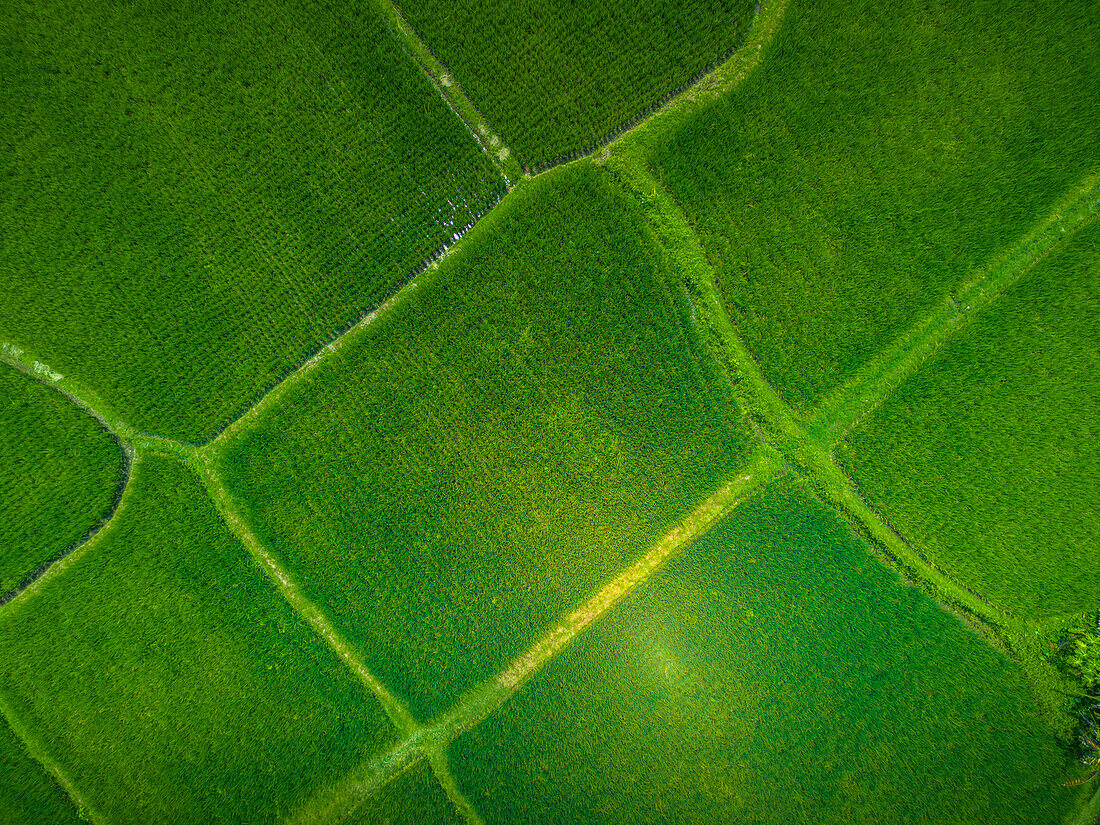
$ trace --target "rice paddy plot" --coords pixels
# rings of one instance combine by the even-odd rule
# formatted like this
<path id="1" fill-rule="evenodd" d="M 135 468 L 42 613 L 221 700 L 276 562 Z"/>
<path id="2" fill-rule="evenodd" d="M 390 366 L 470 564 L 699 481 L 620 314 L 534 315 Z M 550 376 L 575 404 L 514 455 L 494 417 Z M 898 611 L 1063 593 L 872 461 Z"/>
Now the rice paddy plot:
<path id="1" fill-rule="evenodd" d="M 332 6 L 312 0 L 230 0 L 112 4 L 15 1 L 0 11 L 5 104 L 0 111 L 0 268 L 5 274 L 0 326 L 5 336 L 95 390 L 135 428 L 188 440 L 202 440 L 239 415 L 261 392 L 378 303 L 496 202 L 506 188 L 487 158 L 366 0 Z"/>
<path id="2" fill-rule="evenodd" d="M 682 290 L 663 281 L 660 256 L 637 227 L 636 208 L 600 169 L 581 163 L 520 184 L 408 298 L 331 356 L 225 445 L 220 470 L 249 523 L 306 594 L 360 650 L 369 667 L 423 719 L 445 711 L 461 693 L 499 671 L 569 608 L 582 602 L 736 473 L 748 452 L 749 441 L 728 385 L 696 337 Z"/>
<path id="3" fill-rule="evenodd" d="M 1100 224 L 1093 223 L 1037 266 L 937 354 L 936 360 L 911 377 L 840 445 L 839 456 L 871 502 L 931 561 L 1002 609 L 1029 618 L 1100 609 L 1100 558 L 1096 486 L 1100 473 L 1100 403 Z"/>
<path id="4" fill-rule="evenodd" d="M 5 470 L 0 476 L 0 598 L 17 588 L 42 564 L 59 555 L 99 526 L 112 509 L 122 484 L 125 459 L 121 446 L 96 420 L 57 391 L 10 366 L 0 363 L 0 466 Z"/>
<path id="5" fill-rule="evenodd" d="M 220 520 L 194 474 L 176 461 L 146 455 L 135 463 L 133 486 L 108 530 L 0 612 L 0 702 L 10 719 L 32 733 L 45 756 L 57 763 L 84 797 L 88 808 L 112 823 L 272 822 L 303 800 L 317 786 L 336 779 L 392 742 L 395 735 L 379 706 L 332 651 L 284 601 Z"/>
<path id="6" fill-rule="evenodd" d="M 381 822 L 390 825 L 460 825 L 465 821 L 454 808 L 436 779 L 427 761 L 422 761 L 413 768 L 389 782 L 349 817 L 340 821 L 349 825 L 376 825 Z"/>
<path id="7" fill-rule="evenodd" d="M 80 821 L 78 812 L 56 781 L 28 752 L 23 744 L 0 715 L 0 823 L 7 825 L 77 825 Z"/>
<path id="8" fill-rule="evenodd" d="M 1080 58 L 1100 52 L 1100 19 L 1095 8 L 1072 0 L 965 3 L 865 0 L 836 6 L 792 0 L 759 69 L 725 99 L 667 135 L 650 159 L 659 178 L 681 203 L 716 268 L 727 310 L 766 377 L 785 400 L 803 410 L 853 373 L 918 318 L 936 308 L 972 271 L 1012 244 L 1099 164 L 1100 61 Z"/>
<path id="9" fill-rule="evenodd" d="M 634 3 L 629 0 L 599 2 L 504 0 L 463 0 L 446 4 L 421 0 L 399 0 L 399 10 L 463 88 L 528 170 L 591 148 L 732 51 L 747 31 L 755 3 L 745 0 Z"/>
<path id="10" fill-rule="evenodd" d="M 488 719 L 453 742 L 450 763 L 463 792 L 488 823 L 632 823 L 637 822 L 752 823 L 1057 823 L 1079 793 L 1061 787 L 1063 758 L 1052 737 L 1033 715 L 1018 669 L 948 613 L 881 565 L 828 508 L 808 496 L 803 483 L 780 479 L 750 500 L 591 627 Z"/>

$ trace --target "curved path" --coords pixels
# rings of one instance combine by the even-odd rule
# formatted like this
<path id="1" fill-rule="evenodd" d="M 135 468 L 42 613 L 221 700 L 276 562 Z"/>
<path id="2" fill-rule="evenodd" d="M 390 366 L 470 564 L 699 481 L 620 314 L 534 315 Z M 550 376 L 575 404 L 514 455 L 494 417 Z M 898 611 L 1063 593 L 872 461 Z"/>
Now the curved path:
<path id="1" fill-rule="evenodd" d="M 120 507 L 132 473 L 134 449 L 128 435 L 131 430 L 98 401 L 95 396 L 87 392 L 77 383 L 56 372 L 42 362 L 29 356 L 23 349 L 9 342 L 0 340 L 0 361 L 51 387 L 98 422 L 120 448 L 122 455 L 121 476 L 107 510 L 99 521 L 91 526 L 84 536 L 49 557 L 14 589 L 0 595 L 0 607 L 4 606 L 32 587 L 58 563 L 89 543 L 111 523 Z"/>

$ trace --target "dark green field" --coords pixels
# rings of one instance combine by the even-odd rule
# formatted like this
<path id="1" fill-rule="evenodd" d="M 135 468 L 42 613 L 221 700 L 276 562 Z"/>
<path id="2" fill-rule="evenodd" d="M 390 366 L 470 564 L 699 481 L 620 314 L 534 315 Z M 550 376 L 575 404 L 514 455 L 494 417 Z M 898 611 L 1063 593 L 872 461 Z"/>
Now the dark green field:
<path id="1" fill-rule="evenodd" d="M 7 723 L 0 719 L 0 823 L 40 823 L 51 825 L 76 825 L 79 821 L 78 812 L 64 792 L 46 772 L 41 764 L 36 761 L 27 753 L 25 745 L 11 730 Z"/>
<path id="2" fill-rule="evenodd" d="M 572 0 L 533 3 L 528 0 L 465 0 L 455 3 L 397 0 L 399 10 L 438 58 L 450 68 L 455 78 L 527 169 L 534 169 L 579 151 L 588 151 L 738 45 L 750 23 L 754 3 L 749 0 L 630 2 L 577 3 Z"/>
<path id="3" fill-rule="evenodd" d="M 792 2 L 759 70 L 719 104 L 670 135 L 650 159 L 660 178 L 682 204 L 716 268 L 726 305 L 742 338 L 784 400 L 802 409 L 847 377 L 916 318 L 939 306 L 969 271 L 1012 242 L 1100 162 L 1100 95 L 1085 92 L 1100 87 L 1100 61 L 1082 58 L 1100 53 L 1100 6 L 1068 0 L 964 3 L 864 0 L 839 5 Z"/>
<path id="4" fill-rule="evenodd" d="M 267 386 L 376 304 L 504 193 L 503 182 L 412 61 L 388 35 L 372 5 L 356 0 L 337 11 L 312 0 L 266 2 L 47 6 L 16 0 L 0 13 L 5 104 L 0 110 L 0 267 L 5 281 L 0 320 L 3 335 L 65 374 L 79 376 L 137 428 L 199 441 L 238 416 Z"/>
<path id="5" fill-rule="evenodd" d="M 484 725 L 456 741 L 452 763 L 461 786 L 488 821 L 516 823 L 881 823 L 1052 823 L 1069 800 L 1057 783 L 1062 759 L 1053 738 L 1035 718 L 1017 669 L 927 597 L 904 585 L 851 537 L 843 523 L 796 485 L 781 481 L 770 486 L 611 612 Z"/>
<path id="6" fill-rule="evenodd" d="M 747 443 L 729 395 L 688 327 L 682 295 L 668 292 L 652 250 L 631 222 L 633 211 L 604 175 L 581 165 L 538 179 L 483 226 L 467 253 L 448 257 L 398 312 L 379 321 L 361 343 L 340 352 L 267 413 L 247 436 L 232 444 L 223 462 L 226 479 L 262 539 L 362 651 L 369 665 L 426 717 L 442 712 L 463 691 L 501 668 L 555 619 L 628 562 L 739 467 Z"/>
<path id="7" fill-rule="evenodd" d="M 34 733 L 47 757 L 62 764 L 94 813 L 116 823 L 187 822 L 271 822 L 321 783 L 333 779 L 386 744 L 394 736 L 386 718 L 337 657 L 284 602 L 218 518 L 194 475 L 176 462 L 149 455 L 138 463 L 132 485 L 112 526 L 68 562 L 63 574 L 47 578 L 0 614 L 0 707 Z"/>
<path id="8" fill-rule="evenodd" d="M 98 526 L 112 508 L 123 475 L 124 457 L 121 447 L 96 420 L 53 389 L 7 365 L 0 362 L 0 466 L 5 469 L 0 475 L 0 598 L 17 587 L 43 563 L 60 554 Z"/>
<path id="9" fill-rule="evenodd" d="M 1059 252 L 1039 265 L 939 354 L 935 362 L 915 375 L 850 436 L 840 455 L 871 500 L 909 541 L 924 549 L 931 560 L 1005 610 L 1033 618 L 1100 609 L 1100 534 L 1096 493 L 1100 470 L 1100 406 L 1097 401 L 1100 357 L 1100 224 L 1093 223 Z"/>

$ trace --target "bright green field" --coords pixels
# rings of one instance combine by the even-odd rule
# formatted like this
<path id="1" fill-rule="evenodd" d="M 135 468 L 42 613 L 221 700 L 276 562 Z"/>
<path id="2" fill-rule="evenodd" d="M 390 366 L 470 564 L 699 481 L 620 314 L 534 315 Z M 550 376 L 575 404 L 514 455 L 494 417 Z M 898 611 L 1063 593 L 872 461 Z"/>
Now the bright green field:
<path id="1" fill-rule="evenodd" d="M 114 823 L 272 822 L 321 783 L 334 779 L 391 741 L 393 734 L 379 707 L 335 655 L 284 602 L 218 518 L 196 478 L 178 462 L 148 456 L 136 463 L 136 476 L 111 527 L 68 562 L 63 574 L 50 576 L 0 613 L 0 706 L 32 733 L 47 756 L 60 764 L 94 809 Z"/>
<path id="2" fill-rule="evenodd" d="M 680 294 L 668 293 L 652 251 L 633 224 L 634 210 L 599 170 L 583 164 L 555 171 L 509 196 L 509 203 L 397 309 L 368 330 L 367 337 L 330 358 L 230 447 L 221 469 L 262 540 L 364 655 L 369 666 L 423 718 L 443 711 L 463 691 L 496 672 L 561 614 L 622 568 L 738 469 L 747 445 L 729 392 L 696 341 Z"/>
<path id="3" fill-rule="evenodd" d="M 931 560 L 1003 609 L 1029 618 L 1100 609 L 1100 522 L 1096 494 L 1100 470 L 1100 379 L 1100 223 L 1078 232 L 1063 250 L 1045 260 L 939 353 L 936 361 L 913 376 L 849 437 L 839 453 L 868 497 L 913 545 L 923 548 Z"/>
<path id="4" fill-rule="evenodd" d="M 708 0 L 581 3 L 570 0 L 463 0 L 444 4 L 427 0 L 397 0 L 403 16 L 443 63 L 526 168 L 534 169 L 580 150 L 587 151 L 728 53 L 740 42 L 752 18 L 754 0 Z"/>
<path id="5" fill-rule="evenodd" d="M 124 456 L 121 447 L 97 421 L 53 389 L 7 365 L 0 363 L 0 465 L 4 470 L 0 475 L 0 598 L 17 587 L 43 563 L 66 550 L 99 525 L 112 508 L 122 479 Z"/>
<path id="6" fill-rule="evenodd" d="M 1083 57 L 1100 53 L 1100 6 L 1068 0 L 981 1 L 969 3 L 869 0 L 839 4 L 792 2 L 760 68 L 721 103 L 670 136 L 651 158 L 659 177 L 682 204 L 717 269 L 724 300 L 740 334 L 783 399 L 802 409 L 847 377 L 915 319 L 939 305 L 968 272 L 1011 243 L 1100 162 L 1096 125 L 1100 120 L 1100 61 Z"/>
<path id="7" fill-rule="evenodd" d="M 74 825 L 79 822 L 77 812 L 65 793 L 39 763 L 28 754 L 23 743 L 0 717 L 0 823 L 8 825 Z"/>
<path id="8" fill-rule="evenodd" d="M 27 349 L 58 372 L 80 378 L 138 429 L 200 441 L 237 416 L 269 385 L 376 304 L 499 197 L 504 185 L 478 146 L 387 31 L 367 0 L 343 3 L 337 11 L 315 0 L 231 0 L 111 4 L 14 1 L 0 11 L 0 75 L 4 76 L 5 105 L 0 108 L 0 266 L 4 279 L 0 335 Z"/>
<path id="9" fill-rule="evenodd" d="M 802 485 L 780 480 L 764 490 L 617 607 L 541 672 L 495 715 L 456 741 L 450 761 L 463 790 L 489 822 L 526 823 L 861 823 L 985 823 L 1054 824 L 1078 793 L 1060 787 L 1062 754 L 1033 715 L 1017 669 L 947 612 L 884 568 L 830 511 L 806 495 Z"/>

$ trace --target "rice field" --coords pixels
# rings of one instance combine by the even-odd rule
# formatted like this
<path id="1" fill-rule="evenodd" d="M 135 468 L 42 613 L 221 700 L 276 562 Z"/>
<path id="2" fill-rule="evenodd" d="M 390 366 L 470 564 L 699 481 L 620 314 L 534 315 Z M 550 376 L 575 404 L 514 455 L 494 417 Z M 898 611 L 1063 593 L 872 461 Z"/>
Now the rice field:
<path id="1" fill-rule="evenodd" d="M 0 708 L 34 737 L 34 757 L 61 766 L 82 797 L 76 802 L 97 820 L 123 823 L 176 822 L 268 822 L 278 818 L 312 790 L 388 744 L 395 734 L 382 710 L 361 688 L 339 659 L 278 594 L 220 519 L 195 474 L 175 461 L 150 455 L 138 461 L 131 487 L 110 527 L 0 614 Z"/>
<path id="2" fill-rule="evenodd" d="M 932 364 L 915 374 L 849 436 L 839 454 L 874 505 L 911 541 L 924 549 L 930 559 L 1006 611 L 1026 617 L 1040 618 L 1100 609 L 1100 535 L 1095 490 L 1100 464 L 1095 446 L 1100 440 L 1100 350 L 1100 227 L 1095 222 L 1037 266 L 943 350 Z"/>
<path id="3" fill-rule="evenodd" d="M 17 0 L 0 11 L 0 125 L 0 586 L 0 692 L 0 822 L 187 823 L 873 823 L 1093 825 L 1100 814 L 1095 680 L 1098 625 L 1095 486 L 1100 95 L 1100 16 L 1081 3 L 807 3 L 551 6 L 233 0 L 46 5 Z"/>
<path id="4" fill-rule="evenodd" d="M 7 823 L 33 822 L 72 825 L 79 822 L 77 810 L 69 798 L 38 761 L 29 754 L 23 741 L 3 721 L 0 725 L 0 821 Z"/>
<path id="5" fill-rule="evenodd" d="M 1093 138 L 1100 113 L 1100 63 L 1080 57 L 1100 51 L 1100 19 L 1093 8 L 1074 2 L 889 3 L 867 0 L 838 7 L 792 1 L 758 71 L 715 106 L 660 136 L 649 160 L 658 178 L 681 204 L 715 268 L 727 310 L 768 381 L 796 410 L 806 411 L 918 319 L 938 307 L 969 275 L 1044 216 L 1065 192 L 1100 165 L 1100 144 Z"/>
<path id="6" fill-rule="evenodd" d="M 747 454 L 748 440 L 730 393 L 691 330 L 686 299 L 663 282 L 659 259 L 632 222 L 632 207 L 604 174 L 575 166 L 532 182 L 458 254 L 447 258 L 416 293 L 263 413 L 248 434 L 231 440 L 221 462 L 227 485 L 261 538 L 363 654 L 370 667 L 404 696 L 418 715 L 432 717 L 507 662 L 556 618 L 638 553 L 736 469 Z"/>
<path id="7" fill-rule="evenodd" d="M 192 441 L 206 440 L 235 418 L 272 384 L 386 297 L 501 197 L 505 183 L 413 61 L 388 34 L 379 13 L 367 2 L 344 3 L 338 11 L 313 0 L 109 4 L 18 1 L 0 12 L 6 47 L 0 57 L 7 92 L 0 116 L 3 172 L 0 176 L 0 268 L 6 274 L 0 321 L 6 337 L 64 374 L 80 377 L 137 428 Z"/>
<path id="8" fill-rule="evenodd" d="M 0 466 L 4 466 L 0 484 L 0 600 L 14 591 L 46 563 L 60 556 L 95 530 L 110 515 L 121 489 L 126 461 L 121 446 L 96 420 L 53 389 L 7 365 L 0 362 Z"/>
<path id="9" fill-rule="evenodd" d="M 737 47 L 751 24 L 755 3 L 742 0 L 711 2 L 632 2 L 578 3 L 568 0 L 534 3 L 523 0 L 467 0 L 445 4 L 412 0 L 399 0 L 397 9 L 445 66 L 527 170 L 538 171 L 556 162 L 585 154 L 636 121 Z"/>
<path id="10" fill-rule="evenodd" d="M 787 478 L 769 486 L 599 621 L 576 645 L 548 665 L 497 714 L 455 742 L 451 761 L 460 785 L 488 821 L 521 823 L 742 822 L 1038 823 L 1058 821 L 1069 801 L 1057 782 L 1063 757 L 1052 736 L 1034 716 L 1018 669 L 943 609 L 887 571 L 827 508 Z"/>

